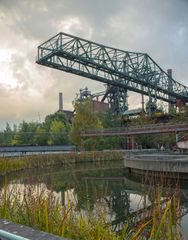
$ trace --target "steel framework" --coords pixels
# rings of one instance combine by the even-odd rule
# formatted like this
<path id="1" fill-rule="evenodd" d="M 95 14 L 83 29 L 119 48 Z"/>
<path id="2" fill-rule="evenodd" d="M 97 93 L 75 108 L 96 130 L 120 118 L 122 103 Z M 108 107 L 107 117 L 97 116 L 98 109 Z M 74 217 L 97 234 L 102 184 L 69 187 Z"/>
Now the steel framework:
<path id="1" fill-rule="evenodd" d="M 131 52 L 109 47 L 103 45 L 61 32 L 55 36 L 38 46 L 38 52 L 37 63 L 46 66 L 85 77 L 124 89 L 126 94 L 126 89 L 149 96 L 151 98 L 158 99 L 175 104 L 177 98 L 183 102 L 188 102 L 188 87 L 181 84 L 176 81 L 164 71 L 161 68 L 148 54 L 144 53 Z"/>
<path id="2" fill-rule="evenodd" d="M 141 126 L 133 127 L 124 128 L 126 127 L 121 128 L 101 129 L 89 129 L 81 132 L 80 135 L 82 137 L 90 137 L 109 136 L 129 136 L 138 135 L 155 134 L 168 133 L 172 133 L 187 132 L 188 130 L 188 123 L 184 123 L 186 124 L 173 124 L 175 125 L 164 124 L 145 125 Z"/>

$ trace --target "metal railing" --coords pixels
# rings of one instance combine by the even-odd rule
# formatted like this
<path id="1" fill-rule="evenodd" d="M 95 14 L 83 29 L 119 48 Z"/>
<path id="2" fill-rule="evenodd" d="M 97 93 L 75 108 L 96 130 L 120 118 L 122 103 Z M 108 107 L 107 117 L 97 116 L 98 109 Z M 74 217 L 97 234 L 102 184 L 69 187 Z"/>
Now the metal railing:
<path id="1" fill-rule="evenodd" d="M 133 133 L 139 131 L 139 132 L 150 131 L 155 130 L 166 129 L 174 131 L 180 131 L 185 128 L 188 129 L 188 124 L 169 124 L 151 124 L 147 125 L 134 126 L 128 127 L 121 127 L 106 129 L 89 129 L 81 132 L 81 136 L 83 136 L 88 134 L 92 134 L 109 133 L 119 133 L 126 132 Z"/>
<path id="2" fill-rule="evenodd" d="M 0 239 L 5 240 L 30 240 L 27 238 L 25 238 L 9 232 L 2 230 L 0 230 Z M 2 237 L 4 238 L 1 238 Z"/>

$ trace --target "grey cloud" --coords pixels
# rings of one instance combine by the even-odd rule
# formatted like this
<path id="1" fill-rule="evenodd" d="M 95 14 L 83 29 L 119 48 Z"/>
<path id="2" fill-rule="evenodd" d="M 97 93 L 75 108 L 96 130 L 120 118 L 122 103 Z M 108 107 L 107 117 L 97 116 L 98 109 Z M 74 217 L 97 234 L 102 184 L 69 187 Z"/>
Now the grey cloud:
<path id="1" fill-rule="evenodd" d="M 157 1 L 153 0 L 119 0 L 115 1 L 109 0 L 53 0 L 55 1 L 47 0 L 0 0 L 0 27 L 1 31 L 0 48 L 7 48 L 11 53 L 11 59 L 9 63 L 9 67 L 17 83 L 17 87 L 13 89 L 6 89 L 0 85 L 1 114 L 7 115 L 7 119 L 21 119 L 27 118 L 34 119 L 38 112 L 44 115 L 57 110 L 58 101 L 57 99 L 59 90 L 64 92 L 64 98 L 65 108 L 71 108 L 76 93 L 81 88 L 87 86 L 94 92 L 100 91 L 104 89 L 103 84 L 76 76 L 58 71 L 35 64 L 35 58 L 38 45 L 59 32 L 67 30 L 70 33 L 107 45 L 131 51 L 147 52 L 164 70 L 168 68 L 173 68 L 175 79 L 188 85 L 188 50 L 187 46 L 188 38 L 188 1 L 184 0 L 161 0 Z M 135 101 L 134 105 L 138 105 L 138 100 L 130 93 L 131 103 Z M 9 102 L 7 110 L 3 107 L 6 101 Z M 10 96 L 15 95 L 14 105 Z M 10 100 L 6 100 L 9 96 Z"/>
<path id="2" fill-rule="evenodd" d="M 85 1 L 81 0 L 63 0 L 57 0 L 53 1 L 49 0 L 32 1 L 28 0 L 6 0 L 1 2 L 0 6 L 0 10 L 5 13 L 5 18 L 9 27 L 14 27 L 14 31 L 24 35 L 25 37 L 29 38 L 44 39 L 49 36 L 49 33 L 54 33 L 53 28 L 52 22 L 54 22 L 58 25 L 61 20 L 66 17 L 76 17 L 80 18 L 82 22 L 89 22 L 92 27 L 97 28 L 106 23 L 113 14 L 117 13 L 123 4 L 123 2 L 119 0 L 110 2 L 107 0 L 102 1 L 98 0 L 94 1 L 90 0 Z"/>

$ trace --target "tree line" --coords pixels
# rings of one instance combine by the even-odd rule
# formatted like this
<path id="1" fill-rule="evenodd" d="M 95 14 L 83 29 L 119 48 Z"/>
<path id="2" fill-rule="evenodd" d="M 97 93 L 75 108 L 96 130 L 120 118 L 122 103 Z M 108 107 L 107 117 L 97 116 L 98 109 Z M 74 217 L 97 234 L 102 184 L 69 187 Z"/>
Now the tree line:
<path id="1" fill-rule="evenodd" d="M 66 114 L 62 111 L 55 112 L 54 114 L 47 115 L 42 123 L 36 122 L 28 122 L 24 121 L 18 125 L 11 127 L 8 122 L 4 130 L 0 132 L 0 145 L 65 145 L 72 144 L 76 145 L 78 149 L 94 150 L 111 149 L 121 149 L 127 147 L 126 137 L 119 136 L 109 137 L 102 137 L 81 139 L 80 135 L 81 131 L 84 131 L 88 129 L 98 129 L 120 127 L 134 125 L 152 124 L 155 123 L 155 119 L 144 117 L 146 116 L 139 116 L 129 121 L 125 121 L 121 117 L 114 115 L 109 112 L 93 112 L 92 107 L 92 101 L 89 97 L 84 100 L 76 100 L 74 103 L 74 116 L 71 123 L 68 121 Z M 158 135 L 151 136 L 151 135 L 138 136 L 134 139 L 138 147 L 149 148 L 158 147 L 161 145 L 166 145 L 169 147 L 176 143 L 174 134 L 167 134 L 162 138 Z M 186 122 L 188 119 L 188 111 L 170 120 L 175 123 L 181 121 Z"/>
<path id="2" fill-rule="evenodd" d="M 68 121 L 66 115 L 62 112 L 57 112 L 53 114 L 51 114 L 46 116 L 44 121 L 43 123 L 35 122 L 28 122 L 24 121 L 18 125 L 19 126 L 15 125 L 11 128 L 8 122 L 6 125 L 5 130 L 0 133 L 0 145 L 61 145 L 68 144 L 69 142 L 70 123 Z"/>

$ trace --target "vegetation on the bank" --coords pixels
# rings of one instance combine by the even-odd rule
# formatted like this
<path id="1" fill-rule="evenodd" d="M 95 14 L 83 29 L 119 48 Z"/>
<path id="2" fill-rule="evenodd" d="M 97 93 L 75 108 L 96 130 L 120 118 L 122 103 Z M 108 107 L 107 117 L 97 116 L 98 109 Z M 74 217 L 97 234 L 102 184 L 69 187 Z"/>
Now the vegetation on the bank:
<path id="1" fill-rule="evenodd" d="M 123 153 L 114 151 L 107 151 L 105 152 L 73 152 L 69 153 L 53 154 L 47 154 L 31 155 L 27 155 L 19 157 L 10 158 L 6 157 L 7 158 L 0 157 L 0 175 L 4 175 L 11 172 L 21 170 L 33 168 L 43 168 L 51 166 L 61 165 L 65 165 L 66 164 L 70 165 L 74 163 L 89 162 L 98 162 L 116 160 L 122 160 L 123 158 Z"/>
<path id="2" fill-rule="evenodd" d="M 94 112 L 91 98 L 86 98 L 84 101 L 76 100 L 74 104 L 74 110 L 75 108 L 74 116 L 71 123 L 67 118 L 64 112 L 58 112 L 48 115 L 42 123 L 36 122 L 32 122 L 28 123 L 24 121 L 17 126 L 15 124 L 12 129 L 8 123 L 7 124 L 5 130 L 0 133 L 0 145 L 20 145 L 24 144 L 39 145 L 61 145 L 72 144 L 76 145 L 78 149 L 92 150 L 113 149 L 121 149 L 126 147 L 126 138 L 121 136 L 107 137 L 98 137 L 81 139 L 80 134 L 83 131 L 90 129 L 105 129 L 105 128 L 142 126 L 146 124 L 155 124 L 156 120 L 155 116 L 149 116 L 145 114 L 132 118 L 126 117 L 122 117 L 112 114 L 109 112 Z M 159 135 L 147 135 L 134 137 L 137 147 L 148 148 L 158 148 L 162 145 L 168 148 L 172 147 L 175 143 L 175 134 L 164 134 L 163 138 Z M 177 114 L 172 114 L 168 115 L 168 122 L 173 124 L 176 123 L 188 122 L 188 109 L 185 107 L 184 112 Z M 162 108 L 161 113 L 163 114 Z"/>
<path id="3" fill-rule="evenodd" d="M 151 208 L 146 207 L 144 211 L 142 220 L 135 226 L 129 223 L 129 221 L 125 224 L 121 231 L 117 232 L 112 231 L 110 222 L 105 216 L 105 212 L 100 209 L 98 213 L 77 211 L 76 207 L 70 200 L 68 195 L 68 204 L 63 206 L 53 191 L 46 190 L 43 185 L 34 186 L 34 185 L 20 187 L 16 185 L 8 185 L 6 181 L 3 189 L 2 189 L 0 201 L 0 217 L 15 222 L 29 226 L 58 235 L 73 239 L 82 240 L 124 240 L 135 240 L 139 239 L 144 240 L 158 240 L 162 239 L 164 240 L 181 239 L 181 235 L 179 227 L 180 208 L 178 195 L 174 193 L 170 195 L 166 196 L 166 200 L 161 201 L 161 190 L 157 187 L 152 193 Z"/>
<path id="4" fill-rule="evenodd" d="M 81 101 L 76 101 L 74 105 L 74 108 L 76 113 L 73 120 L 72 125 L 70 136 L 71 139 L 73 143 L 77 146 L 81 147 L 81 140 L 80 135 L 81 131 L 83 131 L 87 129 L 95 129 L 102 128 L 102 124 L 100 120 L 95 113 L 91 110 L 92 108 L 92 102 L 90 98 L 87 98 L 86 100 L 79 102 Z"/>
<path id="5" fill-rule="evenodd" d="M 147 195 L 152 199 L 150 199 L 152 206 L 148 213 L 148 208 L 145 204 L 145 209 L 142 216 L 143 218 L 136 228 L 135 232 L 135 240 L 140 239 L 147 240 L 145 239 L 155 240 L 162 239 L 166 240 L 179 239 L 183 239 L 182 236 L 180 222 L 180 199 L 178 195 L 178 191 L 177 188 L 173 194 L 169 192 L 164 196 L 162 198 L 162 191 L 163 191 L 162 187 L 156 186 L 158 187 L 154 187 L 150 193 L 147 190 Z M 173 191 L 175 190 L 170 190 Z"/>
<path id="6" fill-rule="evenodd" d="M 65 145 L 69 143 L 70 124 L 64 112 L 57 112 L 56 113 L 48 115 L 46 117 L 43 123 L 35 122 L 28 122 L 24 121 L 18 125 L 14 125 L 12 129 L 8 123 L 7 123 L 4 131 L 0 133 L 0 145 Z"/>

